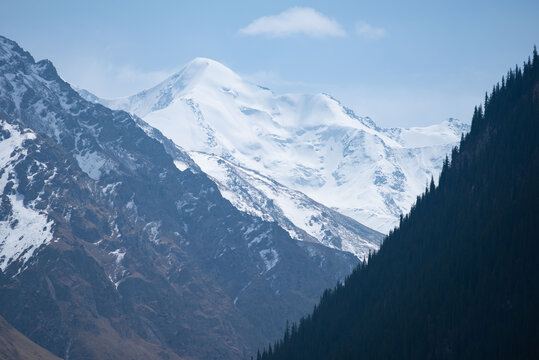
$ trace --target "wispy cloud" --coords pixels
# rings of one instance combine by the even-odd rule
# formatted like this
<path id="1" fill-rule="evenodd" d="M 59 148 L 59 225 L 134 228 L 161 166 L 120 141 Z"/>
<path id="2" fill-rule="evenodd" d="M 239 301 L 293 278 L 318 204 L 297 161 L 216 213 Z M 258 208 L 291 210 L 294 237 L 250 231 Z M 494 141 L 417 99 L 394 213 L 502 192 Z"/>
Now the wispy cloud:
<path id="1" fill-rule="evenodd" d="M 356 24 L 356 32 L 359 37 L 370 40 L 376 40 L 385 37 L 387 34 L 387 30 L 381 27 L 376 27 L 369 24 L 363 21 L 358 21 Z"/>
<path id="2" fill-rule="evenodd" d="M 178 69 L 148 70 L 148 72 L 130 64 L 115 64 L 104 59 L 88 58 L 78 58 L 64 65 L 58 64 L 58 69 L 63 78 L 75 86 L 86 89 L 101 97 L 110 98 L 131 95 L 141 90 L 154 86 L 177 70 Z"/>
<path id="3" fill-rule="evenodd" d="M 277 15 L 265 16 L 257 19 L 247 26 L 239 30 L 240 33 L 247 35 L 265 35 L 271 37 L 285 37 L 295 35 L 304 35 L 316 38 L 331 37 L 343 37 L 347 35 L 343 28 L 338 22 L 311 8 L 301 7 L 294 7 L 288 9 Z"/>
<path id="4" fill-rule="evenodd" d="M 280 73 L 273 71 L 259 71 L 249 74 L 242 74 L 242 77 L 246 80 L 254 84 L 264 87 L 269 87 L 272 91 L 276 91 L 278 93 L 289 93 L 306 92 L 308 93 L 319 92 L 324 88 L 324 84 L 295 80 L 285 79 Z"/>

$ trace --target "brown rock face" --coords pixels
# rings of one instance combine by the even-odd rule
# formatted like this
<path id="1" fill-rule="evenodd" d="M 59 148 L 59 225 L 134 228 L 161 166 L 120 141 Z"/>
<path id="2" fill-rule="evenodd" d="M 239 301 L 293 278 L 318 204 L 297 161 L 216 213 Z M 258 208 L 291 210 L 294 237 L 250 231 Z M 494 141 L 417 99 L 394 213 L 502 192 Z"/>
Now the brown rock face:
<path id="1" fill-rule="evenodd" d="M 0 316 L 0 358 L 6 360 L 61 360 L 59 358 L 40 346 L 30 340 L 9 324 L 4 318 Z"/>

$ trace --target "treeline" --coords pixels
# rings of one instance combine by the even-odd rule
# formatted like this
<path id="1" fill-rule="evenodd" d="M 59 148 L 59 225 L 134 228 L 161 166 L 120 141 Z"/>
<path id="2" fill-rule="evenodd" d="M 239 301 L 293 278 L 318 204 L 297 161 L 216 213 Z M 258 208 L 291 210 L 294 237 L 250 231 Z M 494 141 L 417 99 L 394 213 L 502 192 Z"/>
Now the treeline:
<path id="1" fill-rule="evenodd" d="M 378 253 L 369 257 L 368 264 L 362 264 L 342 283 L 324 293 L 319 304 L 312 313 L 287 329 L 282 339 L 256 355 L 257 360 L 284 359 L 539 359 L 539 57 L 535 48 L 532 56 L 523 66 L 510 70 L 485 98 L 484 104 L 474 110 L 471 132 L 462 138 L 460 146 L 453 149 L 450 160 L 445 159 L 437 187 L 432 181 L 407 215 L 401 218 L 399 227 L 390 233 Z"/>

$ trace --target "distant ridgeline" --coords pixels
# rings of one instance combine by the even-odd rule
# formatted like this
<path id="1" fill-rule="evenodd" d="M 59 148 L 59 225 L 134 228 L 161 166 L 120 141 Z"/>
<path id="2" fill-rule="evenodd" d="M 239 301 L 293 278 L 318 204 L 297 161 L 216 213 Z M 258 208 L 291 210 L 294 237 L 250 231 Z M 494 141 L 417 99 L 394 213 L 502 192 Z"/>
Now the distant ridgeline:
<path id="1" fill-rule="evenodd" d="M 368 265 L 362 264 L 346 279 L 345 283 L 325 292 L 314 312 L 286 331 L 283 339 L 257 355 L 258 359 L 522 359 L 539 358 L 539 104 L 539 58 L 535 48 L 532 57 L 522 67 L 510 71 L 485 99 L 484 105 L 475 109 L 471 131 L 452 152 L 451 161 L 445 160 L 438 187 L 433 182 L 417 200 L 410 213 L 401 220 L 399 228 L 390 234 L 379 251 L 369 258 Z"/>

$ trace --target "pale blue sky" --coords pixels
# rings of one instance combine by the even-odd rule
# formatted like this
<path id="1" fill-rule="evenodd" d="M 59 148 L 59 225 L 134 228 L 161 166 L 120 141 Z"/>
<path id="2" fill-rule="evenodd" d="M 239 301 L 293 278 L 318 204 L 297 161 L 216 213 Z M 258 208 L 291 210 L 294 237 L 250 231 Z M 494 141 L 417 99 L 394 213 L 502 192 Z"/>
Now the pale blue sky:
<path id="1" fill-rule="evenodd" d="M 279 92 L 328 92 L 361 115 L 370 116 L 381 126 L 413 126 L 440 122 L 451 116 L 469 122 L 474 105 L 482 100 L 485 92 L 512 66 L 525 60 L 539 41 L 539 1 L 336 1 L 119 1 L 45 1 L 1 0 L 0 5 L 0 33 L 16 41 L 38 59 L 47 58 L 53 61 L 63 79 L 105 97 L 126 96 L 153 85 L 195 57 L 208 57 L 221 62 L 243 76 Z"/>

